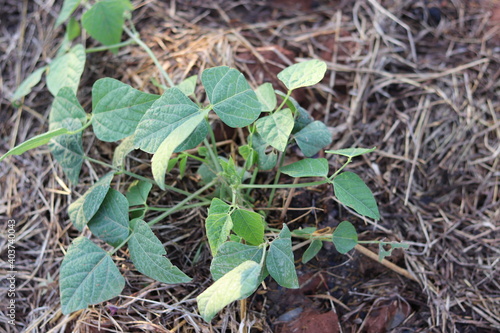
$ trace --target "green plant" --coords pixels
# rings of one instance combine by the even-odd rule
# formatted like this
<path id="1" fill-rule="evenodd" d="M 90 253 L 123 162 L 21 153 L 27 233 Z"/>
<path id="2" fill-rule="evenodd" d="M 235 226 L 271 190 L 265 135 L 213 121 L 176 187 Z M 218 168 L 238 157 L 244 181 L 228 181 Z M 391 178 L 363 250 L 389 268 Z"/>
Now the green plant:
<path id="1" fill-rule="evenodd" d="M 172 213 L 198 206 L 209 206 L 205 226 L 208 243 L 213 259 L 210 269 L 215 283 L 197 297 L 200 314 L 208 322 L 229 302 L 249 297 L 268 275 L 286 288 L 298 288 L 291 237 L 310 239 L 310 245 L 302 259 L 305 263 L 317 254 L 325 241 L 333 242 L 340 253 L 347 253 L 360 242 L 353 225 L 345 220 L 332 233 L 322 234 L 311 228 L 290 231 L 285 223 L 281 230 L 268 227 L 265 222 L 265 216 L 255 211 L 252 202 L 252 189 L 271 189 L 269 204 L 273 203 L 274 191 L 278 188 L 306 187 L 332 183 L 337 200 L 362 215 L 378 220 L 380 216 L 374 196 L 359 176 L 352 172 L 342 170 L 356 157 L 376 149 L 351 148 L 324 152 L 348 158 L 344 164 L 331 175 L 328 159 L 312 157 L 331 144 L 331 133 L 322 122 L 316 121 L 290 96 L 293 90 L 317 84 L 325 76 L 326 64 L 317 59 L 290 66 L 277 75 L 287 88 L 287 93 L 275 91 L 271 84 L 266 83 L 253 90 L 239 70 L 223 66 L 203 70 L 200 78 L 209 103 L 203 106 L 194 95 L 197 78 L 192 76 L 175 87 L 166 73 L 162 72 L 168 86 L 161 96 L 142 92 L 111 78 L 100 79 L 92 86 L 92 113 L 85 112 L 75 95 L 85 62 L 85 50 L 81 43 L 69 48 L 69 41 L 80 32 L 78 22 L 70 18 L 65 41 L 57 58 L 49 65 L 36 71 L 23 82 L 12 98 L 17 100 L 28 93 L 48 67 L 47 88 L 55 96 L 49 118 L 49 131 L 33 138 L 8 151 L 0 160 L 47 143 L 70 182 L 77 184 L 83 160 L 108 166 L 111 170 L 68 207 L 68 212 L 74 227 L 81 231 L 88 227 L 94 236 L 109 244 L 112 249 L 107 252 L 85 237 L 77 237 L 69 248 L 61 265 L 60 284 L 62 312 L 66 314 L 115 297 L 123 290 L 125 281 L 110 256 L 126 245 L 133 263 L 138 271 L 156 280 L 169 284 L 189 282 L 190 278 L 170 262 L 160 241 L 150 228 Z M 131 7 L 128 0 L 102 0 L 89 7 L 82 17 L 82 24 L 89 34 L 114 52 L 118 47 L 131 42 L 139 43 L 158 64 L 153 54 L 124 23 Z M 220 156 L 209 119 L 209 113 L 214 113 L 226 126 L 247 129 L 246 143 L 238 147 L 239 156 Z M 188 158 L 202 163 L 198 171 L 205 185 L 198 190 L 190 193 L 165 184 L 165 174 L 177 165 L 182 178 L 186 170 Z M 91 125 L 97 139 L 107 142 L 122 141 L 116 149 L 112 166 L 84 155 L 82 132 Z M 153 185 L 185 195 L 185 199 L 146 223 L 147 212 L 163 210 L 148 205 L 147 199 Z M 153 154 L 151 165 L 154 181 L 124 169 L 123 159 L 135 148 Z M 306 158 L 289 165 L 282 165 L 287 148 L 294 141 Z M 124 194 L 111 187 L 112 179 L 121 173 L 136 178 Z M 80 1 L 66 0 L 56 25 L 66 22 Z M 258 171 L 277 169 L 274 184 L 260 184 L 256 182 Z M 293 177 L 314 177 L 316 181 L 290 184 L 279 184 L 281 173 Z M 380 245 L 381 258 L 405 244 L 376 241 Z M 132 37 L 130 41 L 119 43 L 123 29 Z M 106 28 L 111 34 L 102 35 Z M 187 152 L 196 148 L 198 153 Z"/>

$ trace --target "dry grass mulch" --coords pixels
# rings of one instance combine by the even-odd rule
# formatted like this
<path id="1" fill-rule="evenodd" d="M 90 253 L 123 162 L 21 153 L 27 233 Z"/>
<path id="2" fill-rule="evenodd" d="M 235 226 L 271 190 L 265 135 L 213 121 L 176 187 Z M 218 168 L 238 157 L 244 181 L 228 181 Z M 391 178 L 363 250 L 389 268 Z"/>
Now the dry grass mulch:
<path id="1" fill-rule="evenodd" d="M 382 220 L 375 224 L 338 207 L 328 191 L 319 194 L 295 193 L 296 199 L 309 195 L 303 205 L 325 205 L 330 210 L 317 221 L 318 226 L 334 226 L 344 219 L 352 220 L 364 238 L 402 240 L 412 245 L 408 251 L 396 253 L 392 261 L 405 269 L 416 281 L 401 276 L 357 253 L 343 257 L 341 266 L 315 261 L 311 267 L 298 266 L 299 272 L 316 271 L 339 277 L 324 292 L 327 297 L 316 301 L 325 313 L 334 311 L 337 322 L 331 324 L 353 332 L 385 332 L 391 324 L 381 319 L 381 312 L 393 317 L 396 310 L 385 305 L 396 299 L 406 309 L 394 332 L 494 332 L 500 330 L 500 170 L 500 5 L 498 1 L 444 1 L 431 5 L 424 1 L 204 1 L 186 1 L 135 1 L 134 21 L 142 36 L 176 82 L 212 66 L 227 65 L 241 69 L 254 85 L 273 79 L 284 66 L 308 58 L 321 58 L 329 64 L 328 77 L 318 85 L 295 96 L 317 120 L 323 120 L 331 129 L 334 140 L 332 150 L 354 146 L 377 147 L 377 151 L 356 161 L 349 167 L 369 183 L 379 202 Z M 0 330 L 7 332 L 235 332 L 246 326 L 255 331 L 276 331 L 280 312 L 273 307 L 272 285 L 249 298 L 246 309 L 238 302 L 228 307 L 209 325 L 197 315 L 195 297 L 211 283 L 208 269 L 211 256 L 203 242 L 202 224 L 206 209 L 201 208 L 174 215 L 154 230 L 165 244 L 171 260 L 194 279 L 192 283 L 176 286 L 160 284 L 139 274 L 128 260 L 126 249 L 115 254 L 127 284 L 122 296 L 67 316 L 60 313 L 58 283 L 59 265 L 72 239 L 79 235 L 67 218 L 67 205 L 108 170 L 104 167 L 85 162 L 78 187 L 67 182 L 45 146 L 5 160 L 0 169 L 0 212 L 5 231 L 8 219 L 16 219 L 16 285 L 17 327 L 9 325 L 3 304 L 0 313 Z M 52 60 L 63 32 L 52 28 L 62 2 L 51 0 L 30 1 L 4 0 L 0 3 L 0 87 L 0 153 L 46 130 L 51 98 L 44 84 L 37 85 L 19 108 L 12 105 L 8 99 L 25 76 Z M 95 80 L 108 75 L 145 91 L 160 93 L 150 82 L 151 77 L 160 79 L 157 69 L 138 46 L 128 46 L 115 55 L 109 53 L 89 54 L 78 98 L 90 112 L 90 89 Z M 85 132 L 84 146 L 89 156 L 110 162 L 114 146 L 97 141 L 90 132 Z M 183 197 L 154 189 L 150 199 L 159 205 L 173 205 Z M 136 155 L 127 162 L 137 172 L 149 173 L 148 156 Z M 6 233 L 0 239 L 1 275 L 7 274 Z M 197 187 L 195 176 L 178 185 L 187 191 Z M 112 185 L 122 190 L 132 180 L 121 176 Z M 279 208 L 289 192 L 283 191 L 275 202 Z M 326 259 L 336 254 L 328 247 L 322 253 Z M 5 298 L 9 285 L 1 284 L 0 295 Z M 285 219 L 293 219 L 292 208 Z M 311 216 L 299 223 L 311 223 Z"/>

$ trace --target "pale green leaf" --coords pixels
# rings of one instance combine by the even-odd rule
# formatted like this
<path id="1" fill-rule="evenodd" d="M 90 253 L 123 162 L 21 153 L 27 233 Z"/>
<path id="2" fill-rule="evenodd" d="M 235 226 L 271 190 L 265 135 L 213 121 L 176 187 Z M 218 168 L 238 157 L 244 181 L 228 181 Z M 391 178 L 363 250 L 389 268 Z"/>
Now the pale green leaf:
<path id="1" fill-rule="evenodd" d="M 69 132 L 66 128 L 60 128 L 55 130 L 49 131 L 34 137 L 26 141 L 11 149 L 0 157 L 0 162 L 7 157 L 13 155 L 20 155 L 29 150 L 40 146 L 48 143 L 51 138 L 65 134 Z"/>
<path id="2" fill-rule="evenodd" d="M 191 278 L 185 274 L 170 262 L 165 256 L 167 253 L 160 240 L 154 234 L 149 225 L 142 220 L 135 219 L 130 222 L 130 226 L 132 230 L 132 234 L 128 243 L 131 259 L 138 271 L 154 279 L 164 283 L 172 284 L 189 282 Z"/>
<path id="3" fill-rule="evenodd" d="M 347 221 L 343 221 L 338 225 L 333 233 L 333 243 L 339 253 L 345 254 L 354 248 L 358 243 L 358 236 L 356 231 L 354 227 L 351 223 Z"/>
<path id="4" fill-rule="evenodd" d="M 278 238 L 273 241 L 270 246 L 266 261 L 266 266 L 269 273 L 276 281 L 280 285 L 287 288 L 295 289 L 299 287 L 298 279 L 295 268 L 291 239 L 291 234 L 286 224 L 283 224 L 283 228 L 278 237 Z"/>
<path id="5" fill-rule="evenodd" d="M 200 123 L 204 120 L 208 113 L 208 110 L 205 110 L 190 118 L 190 121 L 182 123 L 181 125 L 173 130 L 158 148 L 152 159 L 152 170 L 153 176 L 159 187 L 163 190 L 165 190 L 165 173 L 168 167 L 168 163 L 172 154 L 178 146 L 188 138 L 196 129 Z"/>
<path id="6" fill-rule="evenodd" d="M 110 187 L 111 181 L 115 173 L 111 172 L 103 177 L 87 190 L 84 195 L 72 203 L 68 208 L 68 214 L 72 222 L 78 230 L 82 231 L 83 229 L 98 210 L 102 203 Z"/>
<path id="7" fill-rule="evenodd" d="M 56 28 L 68 19 L 78 6 L 81 1 L 82 0 L 64 0 L 63 5 L 58 17 L 57 18 L 55 25 Z"/>
<path id="8" fill-rule="evenodd" d="M 94 215 L 88 222 L 88 227 L 95 236 L 103 240 L 107 243 L 115 247 L 119 246 L 129 235 L 128 202 L 125 196 L 119 192 L 113 189 L 109 189 L 97 212 Z"/>
<path id="9" fill-rule="evenodd" d="M 124 19 L 124 14 L 126 10 L 132 10 L 133 8 L 128 0 L 103 0 L 96 3 L 87 11 L 82 15 L 82 24 L 86 31 L 94 38 L 105 45 L 113 45 L 120 42 L 123 29 Z M 116 52 L 117 48 L 111 51 Z"/>
<path id="10" fill-rule="evenodd" d="M 393 250 L 396 248 L 400 248 L 407 249 L 409 248 L 409 244 L 405 243 L 391 242 L 380 242 L 379 245 L 379 260 L 380 262 L 386 257 L 391 255 Z M 390 247 L 388 249 L 384 248 L 386 247 Z"/>
<path id="11" fill-rule="evenodd" d="M 332 136 L 327 126 L 323 123 L 319 121 L 315 121 L 310 123 L 295 134 L 295 139 L 299 147 L 303 153 L 306 157 L 310 157 L 314 155 L 327 146 L 332 143 Z"/>
<path id="12" fill-rule="evenodd" d="M 256 122 L 256 126 L 257 130 L 266 143 L 283 152 L 286 148 L 288 141 L 290 135 L 294 125 L 294 119 L 290 109 L 284 109 L 265 117 L 260 118 Z"/>
<path id="13" fill-rule="evenodd" d="M 268 112 L 272 111 L 276 108 L 277 104 L 277 100 L 275 92 L 273 87 L 271 83 L 265 83 L 261 85 L 255 91 L 258 98 L 262 105 L 262 111 L 264 112 Z"/>
<path id="14" fill-rule="evenodd" d="M 243 209 L 236 209 L 231 213 L 231 218 L 233 225 L 232 230 L 239 236 L 246 240 L 248 244 L 254 245 L 258 245 L 263 242 L 264 232 L 264 222 L 263 218 L 260 214 L 250 211 Z"/>
<path id="15" fill-rule="evenodd" d="M 249 125 L 257 119 L 261 112 L 262 107 L 256 95 L 241 72 L 235 69 L 223 66 L 204 70 L 201 77 L 201 80 L 205 88 L 208 98 L 212 104 L 214 110 L 224 123 L 231 127 L 244 127 Z"/>
<path id="16" fill-rule="evenodd" d="M 250 260 L 260 263 L 263 255 L 263 249 L 260 247 L 252 246 L 232 241 L 228 241 L 221 245 L 213 259 L 210 268 L 211 273 L 214 280 L 217 280 L 238 266 L 245 261 Z"/>
<path id="17" fill-rule="evenodd" d="M 296 100 L 292 96 L 288 96 L 285 103 L 292 111 L 294 113 L 295 121 L 294 126 L 292 132 L 294 134 L 296 133 L 306 126 L 314 121 L 314 120 L 307 110 L 300 106 Z M 286 94 L 278 90 L 274 92 L 283 98 L 286 98 Z"/>
<path id="18" fill-rule="evenodd" d="M 144 181 L 134 180 L 136 181 L 132 182 L 127 191 L 126 196 L 129 206 L 144 205 L 146 204 L 149 193 L 152 187 L 151 183 Z"/>
<path id="19" fill-rule="evenodd" d="M 139 123 L 135 132 L 135 146 L 149 153 L 155 153 L 160 145 L 170 134 L 175 129 L 187 122 L 192 122 L 193 117 L 198 117 L 200 113 L 200 108 L 177 88 L 171 88 L 166 90 L 160 98 L 156 100 L 150 108 L 146 112 Z M 200 137 L 199 141 L 191 147 L 183 149 L 193 148 L 202 141 L 208 132 L 205 122 L 202 122 L 194 134 Z M 204 132 L 199 135 L 200 132 Z"/>
<path id="20" fill-rule="evenodd" d="M 61 265 L 59 281 L 61 305 L 63 314 L 67 315 L 77 310 L 84 309 L 89 305 L 96 304 L 110 299 L 119 295 L 125 286 L 125 280 L 115 265 L 109 254 L 93 243 L 85 237 L 78 237 L 73 241 L 68 250 Z"/>
<path id="21" fill-rule="evenodd" d="M 335 195 L 341 203 L 353 209 L 358 213 L 365 216 L 370 217 L 376 220 L 380 219 L 380 216 L 377 204 L 372 193 L 368 187 L 359 176 L 352 172 L 344 172 L 334 178 L 333 182 Z"/>
<path id="22" fill-rule="evenodd" d="M 123 140 L 119 145 L 115 148 L 113 156 L 113 166 L 117 168 L 123 168 L 124 164 L 125 157 L 131 152 L 135 149 L 134 144 L 134 135 L 131 135 Z"/>
<path id="23" fill-rule="evenodd" d="M 198 76 L 194 75 L 187 78 L 180 83 L 176 86 L 181 92 L 187 96 L 194 95 Z"/>
<path id="24" fill-rule="evenodd" d="M 335 154 L 344 156 L 352 158 L 358 156 L 375 151 L 377 147 L 374 147 L 370 149 L 362 148 L 351 148 L 336 150 L 328 150 L 324 152 L 330 154 Z"/>
<path id="25" fill-rule="evenodd" d="M 19 86 L 11 98 L 11 101 L 14 102 L 29 94 L 34 86 L 38 84 L 40 82 L 42 75 L 45 71 L 47 69 L 47 65 L 43 67 L 36 70 L 27 77 Z"/>
<path id="26" fill-rule="evenodd" d="M 139 122 L 146 112 L 151 106 L 160 96 L 142 92 L 133 88 L 132 87 L 117 80 L 109 78 L 103 78 L 95 82 L 92 88 L 93 122 L 92 124 L 96 135 L 100 140 L 108 142 L 113 142 L 129 136 L 134 133 Z"/>
<path id="27" fill-rule="evenodd" d="M 323 78 L 327 70 L 327 66 L 325 62 L 315 59 L 307 61 L 301 63 L 295 64 L 286 68 L 277 75 L 278 79 L 284 83 L 289 90 L 293 90 L 301 87 L 305 87 L 314 85 L 320 82 Z"/>
<path id="28" fill-rule="evenodd" d="M 238 266 L 222 277 L 200 295 L 197 298 L 199 312 L 205 321 L 210 322 L 217 313 L 227 305 L 234 301 L 243 299 L 249 296 L 256 290 L 259 285 L 259 278 L 262 267 L 254 261 L 249 260 L 242 263 Z"/>
<path id="29" fill-rule="evenodd" d="M 83 45 L 77 44 L 69 50 L 69 52 L 56 58 L 50 63 L 46 81 L 47 82 L 47 86 L 52 95 L 56 96 L 61 88 L 66 87 L 70 87 L 75 94 L 79 85 L 81 75 L 82 75 L 85 66 L 86 54 Z"/>
<path id="30" fill-rule="evenodd" d="M 312 240 L 312 241 L 309 246 L 304 253 L 302 259 L 302 263 L 307 263 L 317 255 L 321 249 L 323 245 L 323 241 L 316 239 Z"/>
<path id="31" fill-rule="evenodd" d="M 231 207 L 223 201 L 217 198 L 213 198 L 211 203 L 205 223 L 206 232 L 212 254 L 214 256 L 216 255 L 219 248 L 224 242 L 226 242 L 231 230 L 233 225 L 231 217 L 229 213 Z"/>
<path id="32" fill-rule="evenodd" d="M 314 159 L 310 158 L 307 158 L 291 164 L 281 167 L 280 170 L 283 173 L 288 175 L 292 177 L 327 177 L 329 171 L 329 167 L 328 162 L 325 158 L 318 158 Z"/>

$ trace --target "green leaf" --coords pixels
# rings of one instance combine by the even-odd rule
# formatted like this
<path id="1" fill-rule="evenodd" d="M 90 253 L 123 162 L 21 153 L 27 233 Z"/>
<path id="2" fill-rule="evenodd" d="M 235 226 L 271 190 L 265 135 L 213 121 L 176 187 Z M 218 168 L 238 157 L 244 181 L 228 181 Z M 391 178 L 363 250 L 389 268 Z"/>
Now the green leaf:
<path id="1" fill-rule="evenodd" d="M 84 195 L 72 203 L 68 208 L 68 214 L 72 222 L 78 230 L 82 231 L 83 229 L 96 213 L 104 200 L 109 189 L 114 173 L 110 172 L 103 177 L 87 190 Z"/>
<path id="2" fill-rule="evenodd" d="M 286 148 L 288 140 L 294 125 L 294 119 L 290 109 L 284 109 L 265 117 L 260 118 L 256 122 L 256 126 L 257 130 L 266 143 L 283 152 Z"/>
<path id="3" fill-rule="evenodd" d="M 264 232 L 264 223 L 263 218 L 260 214 L 250 211 L 243 209 L 236 209 L 232 212 L 231 217 L 233 224 L 232 230 L 239 236 L 246 240 L 249 244 L 254 245 L 258 245 L 263 242 Z"/>
<path id="4" fill-rule="evenodd" d="M 291 234 L 286 224 L 283 224 L 283 228 L 278 237 L 271 243 L 266 261 L 266 266 L 270 274 L 276 281 L 280 285 L 287 288 L 294 289 L 299 288 L 298 279 L 295 268 L 291 239 Z"/>
<path id="5" fill-rule="evenodd" d="M 62 135 L 52 138 L 49 143 L 49 147 L 53 156 L 61 166 L 66 176 L 67 176 L 71 183 L 78 184 L 79 176 L 84 159 L 84 152 L 82 144 L 82 132 L 77 133 L 72 135 L 68 134 Z M 70 131 L 75 131 L 81 128 L 82 124 L 79 119 L 72 118 L 68 118 L 59 123 L 62 127 L 67 129 Z"/>
<path id="6" fill-rule="evenodd" d="M 172 284 L 189 282 L 191 278 L 185 274 L 170 262 L 165 256 L 167 253 L 160 240 L 154 234 L 149 225 L 142 220 L 135 219 L 130 222 L 130 226 L 132 230 L 132 234 L 128 243 L 131 259 L 138 271 L 154 279 L 164 283 Z"/>
<path id="7" fill-rule="evenodd" d="M 70 52 L 58 57 L 49 64 L 49 71 L 46 78 L 47 86 L 52 95 L 56 96 L 61 88 L 66 87 L 70 87 L 75 94 L 79 85 L 81 75 L 82 75 L 85 66 L 86 54 L 83 45 L 77 44 L 68 51 Z"/>
<path id="8" fill-rule="evenodd" d="M 124 165 L 124 161 L 126 156 L 135 149 L 134 144 L 134 135 L 131 135 L 123 140 L 114 150 L 113 161 L 112 163 L 114 167 L 121 169 Z"/>
<path id="9" fill-rule="evenodd" d="M 118 246 L 129 236 L 128 221 L 128 202 L 125 196 L 119 192 L 113 189 L 109 189 L 98 210 L 88 223 L 88 227 L 94 235 L 114 247 Z"/>
<path id="10" fill-rule="evenodd" d="M 139 122 L 146 112 L 151 106 L 160 96 L 142 92 L 133 88 L 132 87 L 117 80 L 109 78 L 104 78 L 96 81 L 92 88 L 93 122 L 93 126 L 95 134 L 100 140 L 108 142 L 113 142 L 129 136 L 134 133 Z"/>
<path id="11" fill-rule="evenodd" d="M 231 207 L 223 201 L 217 198 L 213 198 L 211 203 L 205 223 L 206 230 L 207 236 L 212 254 L 214 256 L 216 255 L 219 248 L 227 239 L 233 226 L 232 220 L 229 214 Z"/>
<path id="12" fill-rule="evenodd" d="M 210 269 L 212 276 L 215 281 L 219 279 L 245 261 L 250 260 L 260 263 L 263 255 L 263 249 L 260 247 L 252 246 L 232 241 L 228 241 L 221 245 L 217 253 L 214 257 L 211 264 Z"/>
<path id="13" fill-rule="evenodd" d="M 295 64 L 286 68 L 277 75 L 278 79 L 282 81 L 289 90 L 293 90 L 302 87 L 311 86 L 316 84 L 320 82 L 323 78 L 327 70 L 327 66 L 325 62 L 318 60 L 315 59 L 307 61 L 301 63 Z"/>
<path id="14" fill-rule="evenodd" d="M 47 66 L 42 67 L 36 70 L 32 73 L 22 82 L 14 93 L 11 99 L 12 102 L 16 101 L 29 94 L 34 86 L 35 86 L 40 82 L 41 78 L 42 75 L 47 68 Z"/>
<path id="15" fill-rule="evenodd" d="M 187 78 L 180 83 L 176 86 L 181 92 L 187 96 L 194 95 L 198 76 L 194 75 Z"/>
<path id="16" fill-rule="evenodd" d="M 48 143 L 51 138 L 65 134 L 69 132 L 66 128 L 60 128 L 55 130 L 54 130 L 41 134 L 30 139 L 11 149 L 0 157 L 0 162 L 7 157 L 13 155 L 20 155 L 25 152 L 29 150 L 40 146 Z"/>
<path id="17" fill-rule="evenodd" d="M 329 171 L 329 167 L 328 162 L 325 158 L 316 158 L 318 159 L 307 158 L 291 164 L 281 167 L 280 171 L 292 177 L 327 177 Z"/>
<path id="18" fill-rule="evenodd" d="M 247 161 L 247 166 L 250 167 L 255 164 L 258 160 L 258 153 L 251 146 L 247 145 L 243 145 L 243 146 L 238 147 L 238 151 L 241 156 Z"/>
<path id="19" fill-rule="evenodd" d="M 339 253 L 345 254 L 354 248 L 358 243 L 358 236 L 356 231 L 354 227 L 351 223 L 347 221 L 343 221 L 338 225 L 333 233 L 333 242 L 336 248 Z"/>
<path id="20" fill-rule="evenodd" d="M 267 170 L 271 169 L 276 165 L 277 161 L 277 154 L 274 150 L 266 154 L 266 152 L 268 145 L 261 137 L 257 132 L 253 134 L 249 135 L 249 142 L 252 142 L 252 146 L 257 153 L 258 157 L 258 168 L 262 170 Z"/>
<path id="21" fill-rule="evenodd" d="M 145 205 L 150 191 L 152 187 L 151 183 L 143 181 L 136 180 L 131 183 L 126 194 L 126 197 L 128 201 L 128 205 L 130 206 Z"/>
<path id="22" fill-rule="evenodd" d="M 358 156 L 375 151 L 377 147 L 374 147 L 370 149 L 362 148 L 351 148 L 336 150 L 328 150 L 324 152 L 330 154 L 335 154 L 344 156 L 352 158 Z"/>
<path id="23" fill-rule="evenodd" d="M 204 120 L 208 113 L 208 109 L 192 117 L 189 122 L 185 122 L 173 130 L 158 148 L 152 159 L 152 170 L 153 176 L 159 187 L 163 190 L 165 190 L 165 173 L 168 167 L 168 163 L 172 154 L 176 148 L 192 134 L 200 123 Z"/>
<path id="24" fill-rule="evenodd" d="M 322 149 L 332 143 L 332 136 L 330 132 L 325 124 L 319 121 L 314 121 L 303 128 L 295 134 L 295 139 L 299 147 L 303 153 L 306 157 L 310 157 L 316 154 Z"/>
<path id="25" fill-rule="evenodd" d="M 345 172 L 334 178 L 333 182 L 335 195 L 341 203 L 353 209 L 358 213 L 365 216 L 370 217 L 376 220 L 380 219 L 380 216 L 376 201 L 372 193 L 368 187 L 359 176 L 352 172 Z"/>
<path id="26" fill-rule="evenodd" d="M 321 240 L 315 239 L 314 241 L 313 239 L 309 246 L 304 253 L 302 259 L 302 263 L 307 263 L 317 255 L 323 246 L 323 242 Z"/>
<path id="27" fill-rule="evenodd" d="M 255 93 L 251 88 L 242 73 L 235 69 L 224 66 L 204 70 L 201 77 L 201 80 L 205 88 L 208 98 L 212 104 L 214 110 L 224 123 L 231 127 L 244 127 L 249 125 L 257 119 L 261 112 L 262 107 Z"/>
<path id="28" fill-rule="evenodd" d="M 271 83 L 265 83 L 261 85 L 255 91 L 258 98 L 262 105 L 262 111 L 264 112 L 268 112 L 272 111 L 276 108 L 277 104 L 277 100 L 276 95 L 274 91 L 274 89 Z"/>
<path id="29" fill-rule="evenodd" d="M 126 10 L 132 10 L 133 8 L 128 0 L 104 0 L 96 3 L 87 11 L 82 15 L 82 24 L 86 31 L 94 38 L 105 45 L 112 45 L 120 42 L 124 23 L 124 14 Z M 113 49 L 112 52 L 116 53 L 117 49 Z"/>
<path id="30" fill-rule="evenodd" d="M 179 178 L 181 179 L 184 177 L 187 166 L 187 161 L 188 157 L 187 155 L 183 155 L 180 159 L 179 164 Z"/>
<path id="31" fill-rule="evenodd" d="M 49 128 L 50 130 L 62 127 L 61 123 L 65 120 L 69 118 L 74 119 L 78 119 L 82 126 L 86 120 L 86 114 L 84 110 L 80 104 L 75 94 L 72 89 L 68 87 L 63 87 L 65 88 L 60 89 L 54 100 L 50 111 L 49 120 Z"/>
<path id="32" fill-rule="evenodd" d="M 77 37 L 80 36 L 81 32 L 81 29 L 79 24 L 77 20 L 71 17 L 68 23 L 66 31 L 66 36 L 69 41 L 71 41 Z"/>
<path id="33" fill-rule="evenodd" d="M 81 0 L 64 0 L 63 5 L 58 17 L 57 18 L 55 25 L 56 29 L 59 26 L 68 19 L 78 6 Z"/>
<path id="34" fill-rule="evenodd" d="M 67 315 L 75 311 L 86 308 L 89 305 L 96 304 L 110 299 L 119 295 L 125 286 L 125 281 L 109 255 L 103 250 L 85 237 L 78 237 L 73 241 L 68 250 L 61 265 L 59 282 L 60 286 L 61 304 L 63 314 Z"/>
<path id="35" fill-rule="evenodd" d="M 262 267 L 256 262 L 250 260 L 242 263 L 238 266 L 222 277 L 200 295 L 197 298 L 199 312 L 205 321 L 210 322 L 217 313 L 227 305 L 234 301 L 246 298 L 252 294 L 259 286 L 259 278 Z"/>
<path id="36" fill-rule="evenodd" d="M 156 100 L 150 108 L 146 112 L 138 124 L 135 134 L 135 146 L 149 153 L 155 153 L 160 145 L 171 133 L 176 128 L 187 122 L 192 122 L 193 118 L 199 116 L 200 112 L 200 108 L 177 88 L 171 88 L 166 90 L 160 98 Z M 208 132 L 208 128 L 205 122 L 202 122 L 193 135 L 197 137 L 198 142 L 190 147 L 185 149 L 193 148 L 203 140 Z"/>
<path id="37" fill-rule="evenodd" d="M 380 242 L 379 245 L 379 260 L 380 262 L 386 257 L 391 255 L 393 250 L 396 248 L 400 248 L 407 249 L 409 248 L 409 244 L 405 243 L 391 242 Z M 389 245 L 389 249 L 387 251 L 384 247 Z"/>

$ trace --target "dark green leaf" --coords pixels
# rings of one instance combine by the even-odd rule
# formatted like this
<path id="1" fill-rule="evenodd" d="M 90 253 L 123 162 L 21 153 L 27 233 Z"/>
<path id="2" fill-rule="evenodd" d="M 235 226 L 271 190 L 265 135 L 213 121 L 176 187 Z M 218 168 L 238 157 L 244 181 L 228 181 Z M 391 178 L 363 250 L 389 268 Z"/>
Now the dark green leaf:
<path id="1" fill-rule="evenodd" d="M 303 128 L 295 134 L 295 139 L 299 147 L 303 153 L 306 157 L 310 157 L 314 155 L 327 146 L 332 143 L 332 136 L 330 132 L 325 124 L 319 121 L 314 121 Z"/>
<path id="2" fill-rule="evenodd" d="M 358 236 L 354 227 L 351 223 L 347 221 L 342 221 L 336 228 L 333 234 L 333 242 L 336 248 L 339 253 L 345 254 L 354 248 L 358 243 Z"/>
<path id="3" fill-rule="evenodd" d="M 235 69 L 224 66 L 204 70 L 201 77 L 201 80 L 204 86 L 208 97 L 213 106 L 213 109 L 225 124 L 231 127 L 244 127 L 249 125 L 257 119 L 261 112 L 262 107 L 255 93 L 251 88 L 242 73 Z"/>
<path id="4" fill-rule="evenodd" d="M 328 162 L 325 158 L 316 158 L 318 159 L 307 158 L 291 164 L 281 167 L 280 171 L 292 177 L 327 177 L 329 169 Z"/>
<path id="5" fill-rule="evenodd" d="M 380 219 L 380 216 L 376 201 L 372 193 L 368 187 L 359 176 L 352 172 L 344 172 L 334 178 L 333 182 L 335 194 L 342 204 L 354 209 L 359 214 L 370 217 L 377 220 Z"/>
<path id="6" fill-rule="evenodd" d="M 78 230 L 82 231 L 83 229 L 98 210 L 105 198 L 110 186 L 114 173 L 112 172 L 103 177 L 87 190 L 84 195 L 72 203 L 68 208 L 68 214 L 72 222 Z"/>
<path id="7" fill-rule="evenodd" d="M 276 281 L 280 285 L 287 288 L 295 289 L 299 287 L 297 274 L 295 268 L 291 240 L 291 234 L 285 223 L 283 228 L 278 237 L 278 238 L 273 241 L 270 246 L 266 261 L 266 266 L 270 274 Z"/>
<path id="8" fill-rule="evenodd" d="M 115 247 L 119 246 L 129 235 L 128 204 L 126 197 L 119 192 L 113 189 L 109 189 L 98 210 L 88 223 L 88 226 L 94 235 L 103 240 L 107 243 Z"/>
<path id="9" fill-rule="evenodd" d="M 156 237 L 147 223 L 139 219 L 135 219 L 130 222 L 130 226 L 132 230 L 132 234 L 128 243 L 131 259 L 138 271 L 154 279 L 164 283 L 172 284 L 189 282 L 192 279 L 186 275 L 170 262 L 165 256 L 167 254 L 160 240 Z"/>
<path id="10" fill-rule="evenodd" d="M 110 299 L 119 295 L 125 286 L 125 281 L 109 255 L 103 250 L 85 237 L 78 237 L 73 242 L 68 249 L 61 266 L 59 279 L 62 311 L 66 315 L 78 310 L 86 308 L 89 305 L 96 304 Z"/>
<path id="11" fill-rule="evenodd" d="M 304 253 L 302 259 L 302 263 L 307 263 L 317 255 L 321 249 L 324 243 L 320 240 L 315 239 L 314 241 L 313 239 L 309 246 Z"/>
<path id="12" fill-rule="evenodd" d="M 139 122 L 146 112 L 151 106 L 160 96 L 142 92 L 131 87 L 117 80 L 109 78 L 103 78 L 95 82 L 92 88 L 93 122 L 93 126 L 95 134 L 100 140 L 108 142 L 113 142 L 129 136 L 134 133 Z"/>

